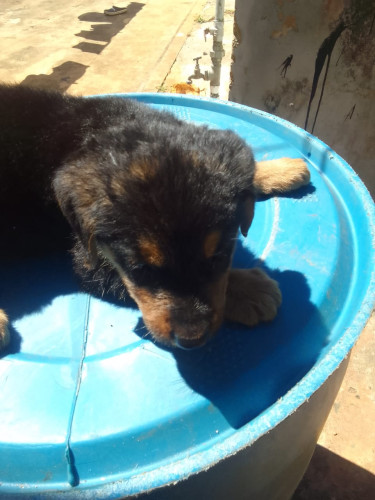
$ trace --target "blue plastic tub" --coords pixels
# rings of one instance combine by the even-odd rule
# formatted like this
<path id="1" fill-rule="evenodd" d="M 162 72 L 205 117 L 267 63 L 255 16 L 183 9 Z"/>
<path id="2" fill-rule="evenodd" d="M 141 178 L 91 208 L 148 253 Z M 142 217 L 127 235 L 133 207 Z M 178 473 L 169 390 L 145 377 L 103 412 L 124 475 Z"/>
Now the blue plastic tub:
<path id="1" fill-rule="evenodd" d="M 77 289 L 68 257 L 55 256 L 43 261 L 21 261 L 14 268 L 0 267 L 0 306 L 10 314 L 14 338 L 19 340 L 19 350 L 0 359 L 0 496 L 32 498 L 116 498 L 137 495 L 158 498 L 266 499 L 289 499 L 307 466 L 322 427 L 339 388 L 351 350 L 373 309 L 375 292 L 374 267 L 374 203 L 355 172 L 325 144 L 290 123 L 247 107 L 216 101 L 160 94 L 144 94 L 132 96 L 159 109 L 166 109 L 187 120 L 235 130 L 252 145 L 257 161 L 285 156 L 306 158 L 311 171 L 311 185 L 287 197 L 272 198 L 257 202 L 255 218 L 247 239 L 240 238 L 233 263 L 237 267 L 261 265 L 280 283 L 284 301 L 275 322 L 252 329 L 224 325 L 214 340 L 202 349 L 191 352 L 166 350 L 143 338 L 139 311 L 130 306 L 119 306 L 90 297 Z"/>

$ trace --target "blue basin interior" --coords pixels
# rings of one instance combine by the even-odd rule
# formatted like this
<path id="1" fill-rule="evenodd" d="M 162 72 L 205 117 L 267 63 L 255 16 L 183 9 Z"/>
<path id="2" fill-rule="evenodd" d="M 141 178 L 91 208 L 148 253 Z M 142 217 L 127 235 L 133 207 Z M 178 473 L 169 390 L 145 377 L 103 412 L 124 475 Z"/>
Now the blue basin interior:
<path id="1" fill-rule="evenodd" d="M 369 316 L 374 302 L 374 205 L 364 186 L 348 165 L 325 144 L 289 123 L 261 112 L 240 106 L 208 100 L 160 94 L 140 94 L 133 97 L 197 123 L 204 123 L 216 128 L 231 128 L 252 144 L 257 161 L 285 156 L 306 158 L 311 172 L 311 184 L 287 196 L 263 199 L 257 203 L 254 221 L 247 238 L 239 238 L 234 259 L 234 267 L 262 266 L 279 283 L 283 294 L 283 304 L 275 321 L 251 329 L 226 322 L 213 341 L 201 349 L 192 352 L 166 349 L 155 344 L 146 336 L 140 313 L 132 303 L 117 304 L 91 297 L 79 291 L 68 255 L 54 255 L 42 260 L 25 260 L 13 265 L 0 265 L 0 307 L 7 311 L 12 321 L 13 342 L 10 351 L 0 361 L 0 492 L 45 490 L 98 487 L 114 481 L 125 481 L 127 495 L 179 479 L 204 468 L 256 439 L 285 418 L 314 393 L 348 354 Z"/>

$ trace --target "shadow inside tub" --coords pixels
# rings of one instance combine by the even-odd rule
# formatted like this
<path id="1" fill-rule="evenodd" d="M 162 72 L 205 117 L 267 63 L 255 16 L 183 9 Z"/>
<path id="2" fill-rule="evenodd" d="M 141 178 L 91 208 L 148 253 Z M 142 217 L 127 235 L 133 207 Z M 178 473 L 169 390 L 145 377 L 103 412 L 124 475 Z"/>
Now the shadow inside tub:
<path id="1" fill-rule="evenodd" d="M 22 336 L 13 325 L 17 320 L 32 314 L 39 312 L 52 303 L 55 298 L 71 294 L 84 293 L 79 278 L 75 275 L 72 264 L 72 258 L 69 253 L 61 251 L 47 253 L 41 257 L 23 258 L 18 258 L 11 260 L 2 260 L 0 266 L 0 308 L 6 312 L 10 320 L 10 345 L 0 353 L 0 359 L 10 354 L 15 354 L 22 351 Z M 127 307 L 136 308 L 134 301 L 129 297 L 122 301 L 116 300 L 109 295 L 105 300 L 118 307 Z"/>
<path id="2" fill-rule="evenodd" d="M 226 322 L 212 340 L 206 345 L 199 349 L 189 351 L 163 348 L 171 352 L 175 359 L 181 376 L 189 387 L 209 400 L 223 415 L 232 428 L 239 428 L 263 412 L 284 395 L 314 366 L 323 348 L 327 345 L 329 333 L 323 322 L 318 310 L 310 300 L 310 290 L 305 276 L 298 272 L 273 270 L 259 264 L 246 248 L 238 242 L 234 260 L 234 267 L 261 267 L 274 279 L 278 282 L 283 296 L 283 302 L 275 321 L 250 328 Z M 142 319 L 137 331 L 142 332 Z"/>

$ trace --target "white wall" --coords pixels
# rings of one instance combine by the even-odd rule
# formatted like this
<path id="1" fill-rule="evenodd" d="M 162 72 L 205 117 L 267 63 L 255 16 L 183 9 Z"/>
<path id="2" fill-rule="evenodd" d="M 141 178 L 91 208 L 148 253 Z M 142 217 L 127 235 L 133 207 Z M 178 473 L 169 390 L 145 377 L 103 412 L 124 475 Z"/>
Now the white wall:
<path id="1" fill-rule="evenodd" d="M 313 133 L 329 145 L 347 161 L 361 177 L 374 197 L 375 193 L 375 82 L 374 68 L 375 56 L 375 5 L 373 0 L 236 0 L 231 90 L 228 99 L 270 112 L 287 119 L 304 128 L 312 87 L 317 56 L 320 48 L 320 58 L 324 64 L 319 78 L 315 96 L 312 102 L 307 130 L 311 132 L 323 84 L 329 51 L 323 49 L 332 47 L 330 63 L 320 107 Z M 281 73 L 282 63 L 293 54 L 291 66 L 287 68 L 285 78 Z M 334 44 L 335 30 L 338 36 Z"/>

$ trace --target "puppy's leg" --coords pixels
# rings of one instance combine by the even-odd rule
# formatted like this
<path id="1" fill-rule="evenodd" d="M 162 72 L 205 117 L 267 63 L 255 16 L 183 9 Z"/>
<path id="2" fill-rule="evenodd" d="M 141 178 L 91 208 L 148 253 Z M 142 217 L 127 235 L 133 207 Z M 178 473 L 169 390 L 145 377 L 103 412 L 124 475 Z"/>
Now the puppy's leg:
<path id="1" fill-rule="evenodd" d="M 8 327 L 8 318 L 4 311 L 0 308 L 0 351 L 6 347 L 9 343 L 10 339 Z"/>
<path id="2" fill-rule="evenodd" d="M 253 184 L 257 194 L 268 194 L 284 193 L 298 188 L 309 183 L 310 179 L 310 173 L 304 160 L 299 158 L 295 159 L 289 158 L 282 158 L 273 160 L 256 162 Z"/>
<path id="3" fill-rule="evenodd" d="M 253 326 L 260 322 L 271 321 L 276 316 L 278 308 L 281 304 L 282 298 L 277 282 L 268 277 L 263 271 L 257 268 L 251 269 L 231 269 L 228 284 L 226 296 L 225 315 L 225 319 L 243 324 L 247 326 Z"/>

